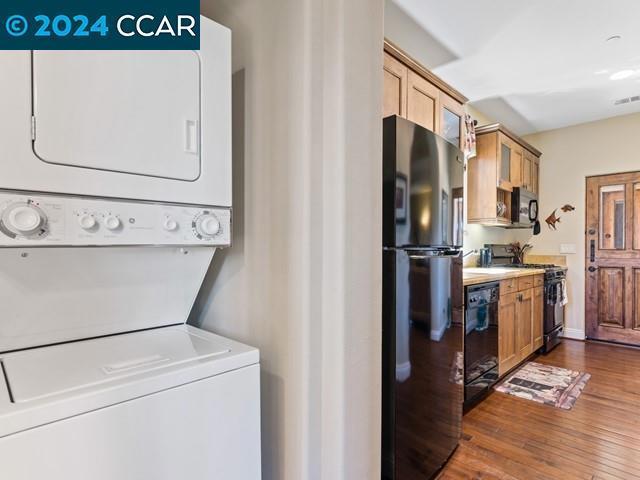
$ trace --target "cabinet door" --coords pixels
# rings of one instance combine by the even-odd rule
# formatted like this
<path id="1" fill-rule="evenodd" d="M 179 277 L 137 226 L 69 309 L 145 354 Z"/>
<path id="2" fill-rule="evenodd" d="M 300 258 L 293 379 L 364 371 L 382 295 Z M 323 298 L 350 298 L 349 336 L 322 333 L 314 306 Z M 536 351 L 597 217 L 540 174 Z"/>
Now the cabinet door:
<path id="1" fill-rule="evenodd" d="M 510 139 L 501 133 L 498 133 L 498 149 L 497 154 L 498 158 L 497 167 L 497 187 L 508 191 L 512 191 L 511 174 L 511 169 L 512 143 Z"/>
<path id="2" fill-rule="evenodd" d="M 533 193 L 537 193 L 536 182 L 538 181 L 534 178 L 537 177 L 537 173 L 535 171 L 535 165 L 536 157 L 528 151 L 524 151 L 523 164 L 523 188 Z"/>
<path id="3" fill-rule="evenodd" d="M 439 89 L 425 79 L 409 69 L 407 85 L 408 89 L 407 94 L 407 119 L 424 127 L 434 132 L 439 132 Z"/>
<path id="4" fill-rule="evenodd" d="M 532 327 L 533 349 L 535 351 L 539 349 L 543 344 L 543 331 L 544 287 L 540 286 L 533 289 L 533 322 Z"/>
<path id="5" fill-rule="evenodd" d="M 383 71 L 384 75 L 383 84 L 383 117 L 397 115 L 406 118 L 407 86 L 407 82 L 408 68 L 385 51 L 384 56 L 384 62 Z"/>
<path id="6" fill-rule="evenodd" d="M 525 178 L 524 149 L 520 145 L 515 142 L 511 141 L 511 173 L 510 179 L 513 187 L 524 187 Z"/>
<path id="7" fill-rule="evenodd" d="M 516 342 L 516 293 L 501 295 L 499 305 L 499 316 L 498 320 L 499 328 L 499 375 L 503 375 L 517 364 L 519 360 Z"/>
<path id="8" fill-rule="evenodd" d="M 451 143 L 455 145 L 462 150 L 464 150 L 464 109 L 462 105 L 444 92 L 439 92 L 440 114 L 440 129 L 437 133 Z"/>
<path id="9" fill-rule="evenodd" d="M 516 348 L 518 352 L 518 361 L 522 361 L 533 352 L 532 324 L 533 320 L 533 289 L 528 289 L 517 293 L 516 310 Z"/>
<path id="10" fill-rule="evenodd" d="M 532 169 L 532 187 L 531 191 L 536 194 L 539 194 L 539 158 L 534 156 L 533 158 Z"/>

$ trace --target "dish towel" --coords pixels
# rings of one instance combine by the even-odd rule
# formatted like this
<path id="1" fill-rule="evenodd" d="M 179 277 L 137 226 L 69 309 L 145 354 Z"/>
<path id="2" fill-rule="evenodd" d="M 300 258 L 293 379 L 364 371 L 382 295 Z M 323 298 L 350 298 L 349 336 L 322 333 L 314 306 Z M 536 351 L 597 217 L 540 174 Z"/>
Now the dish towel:
<path id="1" fill-rule="evenodd" d="M 561 292 L 560 303 L 561 306 L 564 306 L 568 304 L 568 297 L 566 283 L 566 279 L 562 279 L 560 284 L 561 288 Z"/>
<path id="2" fill-rule="evenodd" d="M 465 133 L 464 150 L 465 160 L 476 156 L 476 144 L 475 121 L 469 114 L 465 114 L 464 120 L 465 124 Z"/>

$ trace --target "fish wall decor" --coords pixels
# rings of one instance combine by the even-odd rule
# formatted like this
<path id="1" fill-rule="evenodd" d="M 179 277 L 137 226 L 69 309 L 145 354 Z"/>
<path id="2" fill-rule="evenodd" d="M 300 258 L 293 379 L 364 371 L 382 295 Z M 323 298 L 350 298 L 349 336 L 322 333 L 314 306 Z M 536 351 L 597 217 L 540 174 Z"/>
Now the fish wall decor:
<path id="1" fill-rule="evenodd" d="M 545 221 L 550 229 L 557 230 L 556 225 L 558 223 L 560 223 L 560 217 L 556 216 L 556 213 L 557 209 L 553 209 L 555 210 L 545 219 Z"/>
<path id="2" fill-rule="evenodd" d="M 556 224 L 560 223 L 560 218 L 562 217 L 555 215 L 558 209 L 554 209 L 554 210 L 545 220 L 549 228 L 550 229 L 557 230 Z M 565 204 L 564 206 L 560 207 L 560 210 L 565 213 L 569 213 L 575 210 L 575 207 L 569 204 Z"/>

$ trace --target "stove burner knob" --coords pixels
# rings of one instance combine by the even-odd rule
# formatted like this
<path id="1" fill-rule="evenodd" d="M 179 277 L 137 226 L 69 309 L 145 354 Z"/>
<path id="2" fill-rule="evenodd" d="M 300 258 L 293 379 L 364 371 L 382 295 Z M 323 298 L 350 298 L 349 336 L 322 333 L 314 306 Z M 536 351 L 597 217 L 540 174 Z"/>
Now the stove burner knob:
<path id="1" fill-rule="evenodd" d="M 93 229 L 96 225 L 97 223 L 93 215 L 88 214 L 84 214 L 79 217 L 78 221 L 80 226 L 85 230 L 89 230 Z"/>
<path id="2" fill-rule="evenodd" d="M 119 218 L 115 216 L 111 215 L 105 218 L 104 223 L 106 228 L 112 231 L 116 230 L 121 226 L 121 222 Z"/>
<path id="3" fill-rule="evenodd" d="M 37 234 L 43 230 L 47 222 L 47 218 L 45 214 L 41 209 L 30 203 L 21 202 L 9 205 L 2 214 L 2 222 L 6 228 L 14 234 L 28 237 Z"/>
<path id="4" fill-rule="evenodd" d="M 204 214 L 197 219 L 196 224 L 196 231 L 201 237 L 211 238 L 218 234 L 220 230 L 220 223 L 218 219 L 215 215 L 211 214 Z"/>

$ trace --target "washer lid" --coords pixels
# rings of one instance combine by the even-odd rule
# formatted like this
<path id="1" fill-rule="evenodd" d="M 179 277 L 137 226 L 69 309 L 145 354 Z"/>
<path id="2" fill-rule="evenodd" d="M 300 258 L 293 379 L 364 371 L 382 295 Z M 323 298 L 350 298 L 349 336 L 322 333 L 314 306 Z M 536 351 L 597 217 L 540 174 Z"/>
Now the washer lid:
<path id="1" fill-rule="evenodd" d="M 201 94 L 200 87 L 201 71 L 200 58 L 195 51 L 34 51 L 32 66 L 34 131 L 33 150 L 42 161 L 54 164 L 189 181 L 197 180 L 201 173 L 200 136 Z"/>
<path id="2" fill-rule="evenodd" d="M 253 350 L 230 340 L 185 325 L 181 325 L 69 343 L 18 352 L 6 355 L 2 362 L 12 401 L 17 404 L 85 391 L 89 389 L 104 388 L 164 374 L 218 360 L 221 365 L 220 371 L 208 370 L 210 375 L 242 367 L 256 362 L 237 354 Z"/>

